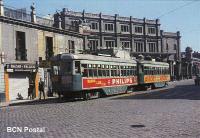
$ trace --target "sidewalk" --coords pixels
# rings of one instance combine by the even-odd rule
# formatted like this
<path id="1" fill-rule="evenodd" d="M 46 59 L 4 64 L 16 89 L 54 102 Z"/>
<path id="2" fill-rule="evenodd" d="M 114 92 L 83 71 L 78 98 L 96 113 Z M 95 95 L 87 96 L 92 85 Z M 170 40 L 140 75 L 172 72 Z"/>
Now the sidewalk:
<path id="1" fill-rule="evenodd" d="M 58 99 L 58 97 L 48 97 L 45 99 L 43 99 L 39 100 L 38 98 L 31 100 L 26 99 L 28 100 L 19 100 L 7 102 L 4 102 L 0 103 L 0 108 L 10 106 L 20 105 L 31 104 L 46 103 L 50 102 L 51 101 L 57 101 Z"/>

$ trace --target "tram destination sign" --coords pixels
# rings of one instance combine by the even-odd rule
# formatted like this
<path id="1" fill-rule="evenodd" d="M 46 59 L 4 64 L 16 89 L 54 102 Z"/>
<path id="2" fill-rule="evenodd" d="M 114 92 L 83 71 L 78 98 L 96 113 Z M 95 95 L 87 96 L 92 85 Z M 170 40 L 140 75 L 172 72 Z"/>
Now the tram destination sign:
<path id="1" fill-rule="evenodd" d="M 22 71 L 35 72 L 36 69 L 36 65 L 34 64 L 6 64 L 7 73 L 8 72 L 21 72 Z"/>

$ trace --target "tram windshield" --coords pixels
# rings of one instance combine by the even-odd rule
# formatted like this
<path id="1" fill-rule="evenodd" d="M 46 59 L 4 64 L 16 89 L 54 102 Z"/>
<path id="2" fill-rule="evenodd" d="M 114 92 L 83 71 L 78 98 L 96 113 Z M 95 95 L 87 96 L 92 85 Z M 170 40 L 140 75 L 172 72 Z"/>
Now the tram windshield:
<path id="1" fill-rule="evenodd" d="M 53 71 L 54 76 L 55 75 L 59 75 L 60 71 L 60 66 L 54 66 L 52 67 Z"/>
<path id="2" fill-rule="evenodd" d="M 61 62 L 61 64 L 60 69 L 61 67 L 60 71 L 61 69 L 61 74 L 64 75 L 71 75 L 72 73 L 72 62 Z"/>

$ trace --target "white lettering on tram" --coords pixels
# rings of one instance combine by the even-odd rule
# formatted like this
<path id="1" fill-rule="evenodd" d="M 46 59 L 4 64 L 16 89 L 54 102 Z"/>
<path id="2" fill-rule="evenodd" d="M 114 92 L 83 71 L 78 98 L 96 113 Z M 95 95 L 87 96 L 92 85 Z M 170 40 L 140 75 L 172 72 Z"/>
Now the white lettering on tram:
<path id="1" fill-rule="evenodd" d="M 117 85 L 124 84 L 128 84 L 133 83 L 133 82 L 132 78 L 113 78 L 112 81 L 112 85 Z"/>

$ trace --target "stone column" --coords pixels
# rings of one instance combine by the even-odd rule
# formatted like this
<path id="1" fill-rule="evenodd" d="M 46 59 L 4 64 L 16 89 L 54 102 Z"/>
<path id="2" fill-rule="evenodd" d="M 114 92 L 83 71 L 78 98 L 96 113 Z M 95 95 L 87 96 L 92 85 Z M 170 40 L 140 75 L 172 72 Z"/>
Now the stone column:
<path id="1" fill-rule="evenodd" d="M 4 16 L 4 9 L 3 0 L 0 0 L 0 16 Z"/>
<path id="2" fill-rule="evenodd" d="M 87 35 L 84 35 L 83 40 L 83 50 L 88 50 L 88 39 Z"/>
<path id="3" fill-rule="evenodd" d="M 160 49 L 161 46 L 159 37 L 160 35 L 160 20 L 158 19 L 156 19 L 156 35 L 157 39 L 156 43 L 157 47 L 156 45 L 158 51 L 156 52 L 161 52 L 161 47 Z"/>
<path id="4" fill-rule="evenodd" d="M 100 47 L 103 48 L 104 47 L 103 42 L 103 38 L 102 34 L 103 26 L 102 13 L 100 13 L 99 16 L 99 27 L 100 41 Z"/>
<path id="5" fill-rule="evenodd" d="M 191 62 L 190 64 L 189 62 L 189 78 L 192 79 L 192 67 L 193 67 Z"/>
<path id="6" fill-rule="evenodd" d="M 144 43 L 144 52 L 148 51 L 147 50 L 147 39 L 146 38 L 148 30 L 146 22 L 146 18 L 144 18 L 143 21 L 143 29 Z"/>
<path id="7" fill-rule="evenodd" d="M 173 71 L 173 61 L 170 60 L 168 61 L 169 65 L 170 75 L 171 81 L 173 81 L 173 76 L 174 78 Z"/>
<path id="8" fill-rule="evenodd" d="M 119 33 L 118 25 L 119 27 L 117 20 L 117 18 L 120 16 L 117 14 L 115 14 L 115 21 L 114 26 L 115 40 L 115 47 L 119 47 L 120 45 L 120 39 L 117 34 Z"/>
<path id="9" fill-rule="evenodd" d="M 176 76 L 177 80 L 180 80 L 181 78 L 181 62 L 179 61 L 177 61 L 176 66 Z"/>
<path id="10" fill-rule="evenodd" d="M 35 4 L 33 3 L 30 8 L 31 8 L 31 22 L 33 23 L 37 23 L 36 18 Z"/>
<path id="11" fill-rule="evenodd" d="M 84 22 L 85 18 L 85 10 L 83 10 L 82 15 L 82 19 Z"/>
<path id="12" fill-rule="evenodd" d="M 58 28 L 61 29 L 62 29 L 62 22 L 61 15 L 59 15 L 58 18 Z"/>
<path id="13" fill-rule="evenodd" d="M 188 79 L 189 73 L 189 63 L 187 61 L 186 66 L 186 79 Z"/>
<path id="14" fill-rule="evenodd" d="M 130 32 L 130 43 L 131 51 L 129 52 L 133 52 L 134 50 L 134 46 L 133 48 L 134 44 L 133 41 L 134 43 L 133 37 L 133 33 L 132 20 L 132 16 L 130 16 L 130 22 L 129 26 Z"/>

